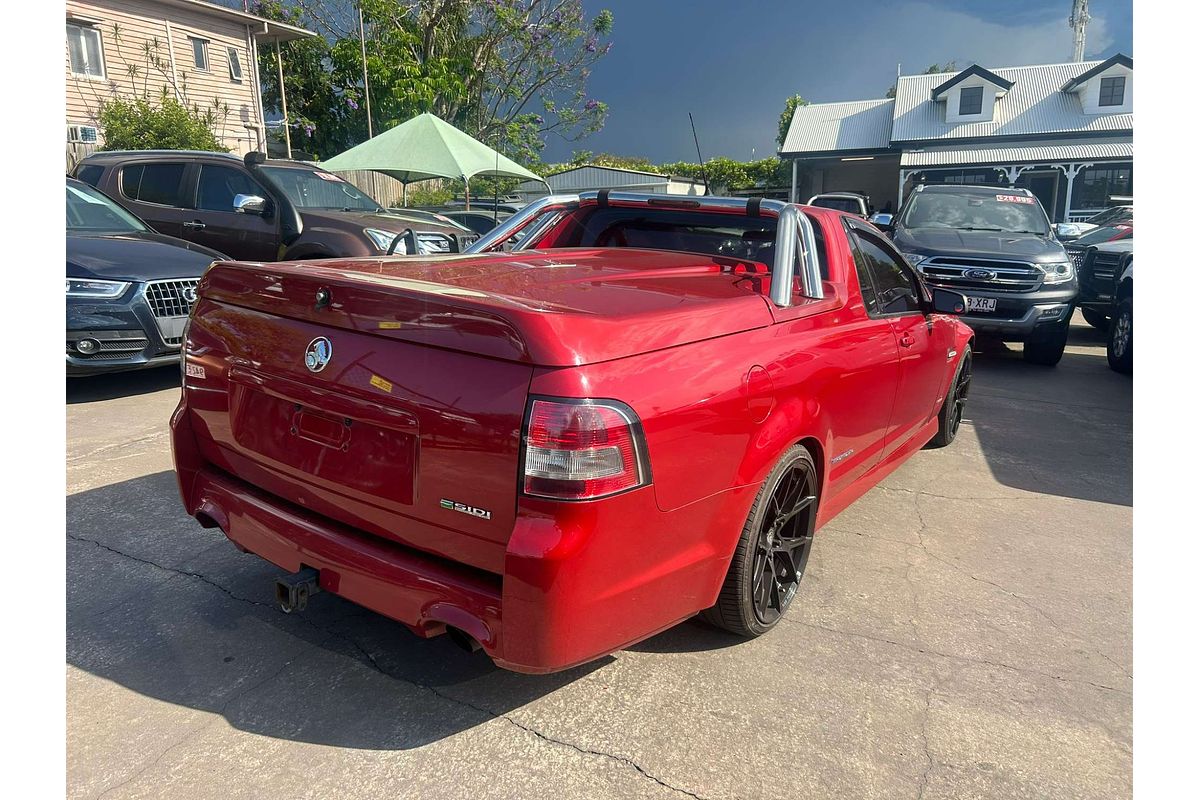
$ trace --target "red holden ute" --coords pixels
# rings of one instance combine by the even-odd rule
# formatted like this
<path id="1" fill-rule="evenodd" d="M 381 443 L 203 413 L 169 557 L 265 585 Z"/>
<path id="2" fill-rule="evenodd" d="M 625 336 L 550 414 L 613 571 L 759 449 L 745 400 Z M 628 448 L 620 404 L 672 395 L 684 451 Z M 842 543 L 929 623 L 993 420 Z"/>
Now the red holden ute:
<path id="1" fill-rule="evenodd" d="M 185 509 L 206 527 L 219 527 L 235 545 L 288 571 L 275 587 L 284 610 L 302 609 L 312 591 L 329 591 L 401 622 L 423 637 L 445 633 L 510 670 L 539 673 L 565 669 L 620 649 L 696 615 L 745 637 L 770 631 L 794 600 L 817 530 L 921 447 L 950 444 L 958 429 L 970 383 L 972 331 L 955 317 L 965 309 L 962 295 L 928 287 L 873 225 L 839 211 L 757 199 L 693 198 L 595 192 L 536 201 L 461 254 L 273 263 L 216 262 L 204 275 L 185 337 L 183 393 L 172 419 L 174 460 Z"/>

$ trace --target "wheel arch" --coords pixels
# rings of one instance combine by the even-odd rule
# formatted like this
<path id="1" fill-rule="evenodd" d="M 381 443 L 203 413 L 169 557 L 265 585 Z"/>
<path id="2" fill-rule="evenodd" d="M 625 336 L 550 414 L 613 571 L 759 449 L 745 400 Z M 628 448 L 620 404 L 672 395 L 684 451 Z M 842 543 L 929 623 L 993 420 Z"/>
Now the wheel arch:
<path id="1" fill-rule="evenodd" d="M 792 446 L 799 445 L 804 446 L 809 452 L 812 457 L 817 473 L 817 480 L 819 491 L 817 503 L 819 508 L 820 502 L 825 493 L 825 477 L 828 471 L 825 456 L 826 450 L 818 438 L 810 435 L 802 437 L 794 442 Z M 791 449 L 791 445 L 783 451 Z"/>

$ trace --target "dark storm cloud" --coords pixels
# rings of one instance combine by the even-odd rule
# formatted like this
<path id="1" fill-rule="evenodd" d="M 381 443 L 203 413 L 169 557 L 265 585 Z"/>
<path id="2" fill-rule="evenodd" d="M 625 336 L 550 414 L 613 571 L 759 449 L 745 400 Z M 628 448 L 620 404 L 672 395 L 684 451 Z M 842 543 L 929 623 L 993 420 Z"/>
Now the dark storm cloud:
<path id="1" fill-rule="evenodd" d="M 1073 37 L 1066 21 L 1072 3 L 1031 0 L 943 2 L 850 3 L 611 0 L 585 0 L 590 13 L 609 7 L 615 15 L 613 52 L 594 70 L 589 91 L 611 105 L 607 128 L 580 143 L 551 139 L 543 158 L 548 161 L 566 160 L 574 149 L 645 156 L 656 162 L 696 158 L 686 113 L 693 111 L 705 156 L 720 155 L 743 159 L 774 154 L 778 115 L 787 96 L 799 92 L 814 103 L 881 97 L 893 82 L 898 62 L 906 74 L 919 72 L 932 63 L 954 60 L 962 67 L 974 61 L 992 67 L 1069 61 Z M 1131 52 L 1131 5 L 1128 0 L 1092 0 L 1087 57 Z"/>

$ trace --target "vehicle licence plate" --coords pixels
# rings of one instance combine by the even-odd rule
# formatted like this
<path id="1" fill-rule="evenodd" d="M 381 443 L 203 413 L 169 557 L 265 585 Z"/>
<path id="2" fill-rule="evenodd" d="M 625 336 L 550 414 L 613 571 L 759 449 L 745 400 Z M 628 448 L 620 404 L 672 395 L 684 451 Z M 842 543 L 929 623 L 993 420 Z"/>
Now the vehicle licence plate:
<path id="1" fill-rule="evenodd" d="M 981 298 L 966 296 L 967 306 L 967 312 L 995 313 L 996 308 L 996 298 Z"/>

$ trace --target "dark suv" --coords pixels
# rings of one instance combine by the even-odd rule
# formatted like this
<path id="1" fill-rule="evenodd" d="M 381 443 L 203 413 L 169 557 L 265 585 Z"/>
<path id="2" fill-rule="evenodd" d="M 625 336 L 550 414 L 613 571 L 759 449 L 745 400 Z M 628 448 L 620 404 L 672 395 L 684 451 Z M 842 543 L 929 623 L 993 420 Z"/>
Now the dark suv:
<path id="1" fill-rule="evenodd" d="M 890 227 L 894 244 L 921 273 L 929 284 L 964 293 L 969 305 L 964 319 L 980 337 L 1023 342 L 1025 361 L 1053 366 L 1061 360 L 1078 291 L 1076 272 L 1062 244 L 1054 237 L 1048 219 L 1037 198 L 1027 189 L 960 185 L 922 185 L 909 196 Z"/>
<path id="2" fill-rule="evenodd" d="M 218 250 L 237 260 L 267 261 L 395 254 L 458 252 L 478 236 L 456 223 L 431 221 L 427 216 L 406 216 L 402 210 L 389 210 L 342 178 L 306 162 L 267 159 L 260 153 L 249 153 L 244 159 L 228 154 L 198 151 L 116 151 L 96 153 L 80 161 L 74 176 L 106 193 L 157 231 Z"/>

